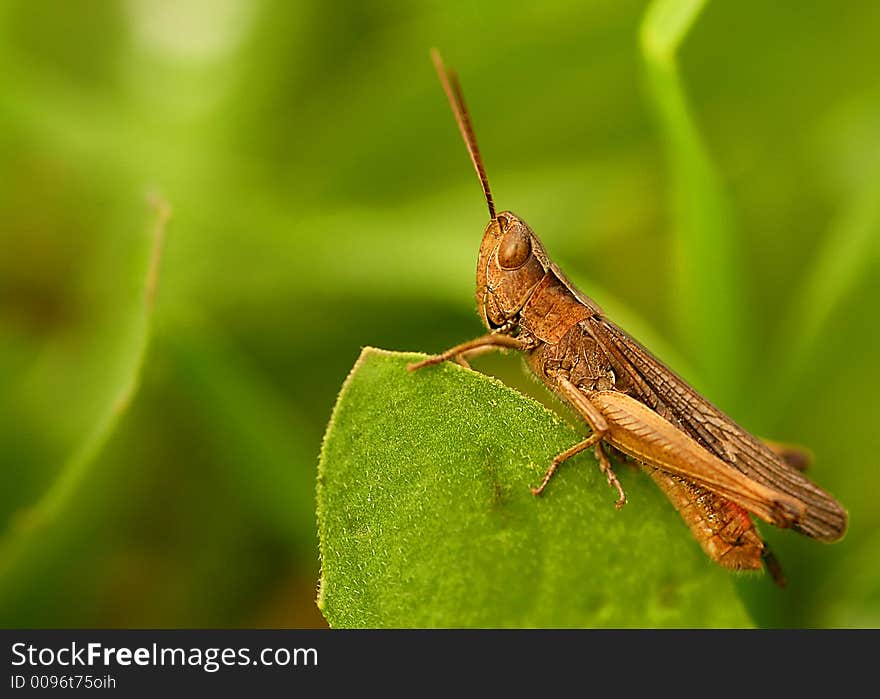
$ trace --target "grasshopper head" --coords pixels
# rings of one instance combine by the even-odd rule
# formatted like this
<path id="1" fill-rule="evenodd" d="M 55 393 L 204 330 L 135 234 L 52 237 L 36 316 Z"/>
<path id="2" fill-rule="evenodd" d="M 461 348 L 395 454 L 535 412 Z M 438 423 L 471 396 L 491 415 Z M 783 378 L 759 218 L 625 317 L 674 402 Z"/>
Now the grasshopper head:
<path id="1" fill-rule="evenodd" d="M 498 214 L 486 227 L 480 251 L 477 272 L 477 301 L 484 323 L 491 329 L 516 324 L 520 311 L 534 289 L 544 276 L 546 271 L 536 252 L 542 248 L 527 224 L 513 213 L 506 211 Z"/>

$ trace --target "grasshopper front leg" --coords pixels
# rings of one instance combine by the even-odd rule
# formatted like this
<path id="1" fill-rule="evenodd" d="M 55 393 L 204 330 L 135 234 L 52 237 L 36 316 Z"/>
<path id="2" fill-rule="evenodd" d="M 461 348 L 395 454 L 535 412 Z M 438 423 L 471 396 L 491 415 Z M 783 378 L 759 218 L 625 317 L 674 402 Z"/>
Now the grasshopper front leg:
<path id="1" fill-rule="evenodd" d="M 444 352 L 408 366 L 408 371 L 414 371 L 424 367 L 450 360 L 454 360 L 469 369 L 465 356 L 470 356 L 494 349 L 512 349 L 523 350 L 528 349 L 529 345 L 521 339 L 505 334 L 497 333 L 490 333 L 470 341 L 455 346 Z"/>

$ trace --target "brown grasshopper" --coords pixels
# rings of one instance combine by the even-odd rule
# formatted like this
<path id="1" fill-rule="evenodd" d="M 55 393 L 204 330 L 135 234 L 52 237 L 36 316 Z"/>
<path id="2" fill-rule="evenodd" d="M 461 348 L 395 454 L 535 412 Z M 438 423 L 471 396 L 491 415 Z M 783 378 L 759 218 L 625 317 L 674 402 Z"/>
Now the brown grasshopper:
<path id="1" fill-rule="evenodd" d="M 487 350 L 509 348 L 523 352 L 531 370 L 588 422 L 592 435 L 555 457 L 533 495 L 541 494 L 560 465 L 572 456 L 591 448 L 608 482 L 618 492 L 617 507 L 622 507 L 627 500 L 606 452 L 606 444 L 639 463 L 676 507 L 707 554 L 721 566 L 738 570 L 761 569 L 764 563 L 778 585 L 786 584 L 780 567 L 757 531 L 750 514 L 766 522 L 828 543 L 842 538 L 847 526 L 847 513 L 837 501 L 801 474 L 807 461 L 802 450 L 761 441 L 737 425 L 608 318 L 599 306 L 572 284 L 548 256 L 539 239 L 522 219 L 507 210 L 497 214 L 459 83 L 434 50 L 434 63 L 482 186 L 490 215 L 480 249 L 477 271 L 477 304 L 489 333 L 408 367 L 412 370 L 453 359 L 467 366 L 466 358 Z"/>

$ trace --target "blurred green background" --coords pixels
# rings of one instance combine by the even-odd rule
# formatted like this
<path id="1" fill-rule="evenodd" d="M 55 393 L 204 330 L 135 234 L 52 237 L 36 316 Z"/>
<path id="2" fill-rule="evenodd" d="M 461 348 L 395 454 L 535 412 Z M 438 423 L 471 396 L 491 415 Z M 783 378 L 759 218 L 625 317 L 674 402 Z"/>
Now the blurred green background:
<path id="1" fill-rule="evenodd" d="M 638 38 L 645 2 L 284 2 L 280 0 L 3 2 L 0 11 L 0 471 L 0 623 L 4 626 L 321 626 L 314 600 L 319 566 L 314 516 L 314 477 L 320 442 L 336 393 L 363 345 L 435 352 L 482 332 L 473 302 L 475 259 L 487 213 L 478 186 L 427 54 L 436 45 L 461 76 L 497 203 L 525 217 L 563 268 L 604 306 L 624 309 L 692 366 L 700 366 L 676 319 L 671 161 L 650 95 Z M 880 81 L 880 7 L 874 2 L 709 2 L 680 51 L 681 78 L 697 126 L 728 198 L 739 259 L 729 267 L 745 294 L 735 320 L 743 326 L 741 370 L 714 399 L 758 434 L 810 445 L 817 458 L 811 475 L 850 508 L 851 528 L 844 542 L 828 547 L 785 532 L 767 533 L 793 584 L 785 593 L 742 581 L 742 592 L 759 625 L 880 626 L 880 429 L 877 310 L 880 299 Z M 137 378 L 144 341 L 143 288 L 153 216 L 144 195 L 157 189 L 173 207 L 140 389 L 119 422 L 101 426 L 127 380 Z M 534 393 L 516 358 L 480 359 L 477 367 Z M 60 490 L 66 494 L 47 517 L 33 517 L 34 506 Z M 789 340 L 799 348 L 796 363 L 786 358 Z M 76 458 L 98 446 L 96 459 Z"/>

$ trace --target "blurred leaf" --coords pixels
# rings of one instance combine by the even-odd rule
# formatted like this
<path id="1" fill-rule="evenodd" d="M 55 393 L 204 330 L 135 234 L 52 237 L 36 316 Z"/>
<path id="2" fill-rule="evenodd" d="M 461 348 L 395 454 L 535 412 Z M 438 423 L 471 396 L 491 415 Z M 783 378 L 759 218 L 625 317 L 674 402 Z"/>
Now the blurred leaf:
<path id="1" fill-rule="evenodd" d="M 577 433 L 543 408 L 493 379 L 449 363 L 411 375 L 405 365 L 421 355 L 400 354 L 367 348 L 344 385 L 325 438 L 319 467 L 318 506 L 322 567 L 319 606 L 334 627 L 541 626 L 750 626 L 750 621 L 734 591 L 729 575 L 704 556 L 673 509 L 644 476 L 623 465 L 617 468 L 630 503 L 618 513 L 613 504 L 615 497 L 591 456 L 578 457 L 563 467 L 543 497 L 534 499 L 528 487 L 538 482 L 551 458 L 580 439 Z"/>
<path id="2" fill-rule="evenodd" d="M 137 392 L 151 334 L 151 326 L 159 269 L 167 224 L 171 211 L 164 201 L 156 201 L 156 219 L 151 236 L 148 256 L 145 262 L 141 292 L 134 301 L 127 344 L 120 349 L 120 353 L 126 360 L 111 396 L 107 397 L 106 407 L 91 431 L 87 433 L 61 469 L 54 481 L 37 502 L 19 514 L 0 542 L 0 574 L 4 573 L 14 564 L 16 555 L 32 542 L 37 541 L 39 533 L 57 520 L 115 429 Z"/>
<path id="3" fill-rule="evenodd" d="M 801 376 L 831 316 L 845 297 L 859 282 L 869 267 L 876 264 L 880 251 L 880 170 L 875 170 L 874 176 L 870 177 L 833 223 L 824 240 L 814 255 L 812 268 L 806 271 L 801 289 L 795 294 L 789 316 L 780 329 L 772 366 L 780 368 L 775 377 L 776 390 L 772 394 L 776 399 L 765 406 L 768 416 L 775 415 L 784 401 L 789 399 L 794 386 Z"/>
<path id="4" fill-rule="evenodd" d="M 180 385 L 192 398 L 192 411 L 207 423 L 207 433 L 236 490 L 255 513 L 266 521 L 288 541 L 302 550 L 312 550 L 315 532 L 314 515 L 314 444 L 310 432 L 292 406 L 286 405 L 273 389 L 219 333 L 210 329 L 206 321 L 196 321 L 190 316 L 185 324 L 177 322 L 164 341 L 179 369 L 177 375 Z"/>
<path id="5" fill-rule="evenodd" d="M 655 0 L 648 8 L 643 19 L 641 34 L 642 48 L 646 58 L 650 63 L 661 62 L 674 62 L 676 53 L 696 20 L 706 4 L 708 0 Z"/>
<path id="6" fill-rule="evenodd" d="M 727 404 L 736 396 L 747 354 L 742 330 L 744 318 L 744 294 L 739 281 L 740 265 L 731 210 L 719 176 L 688 104 L 676 58 L 677 51 L 705 5 L 707 0 L 656 0 L 646 11 L 641 28 L 641 48 L 646 65 L 650 90 L 660 121 L 672 170 L 675 216 L 675 280 L 678 295 L 677 315 L 687 348 L 702 377 L 721 402 Z"/>

